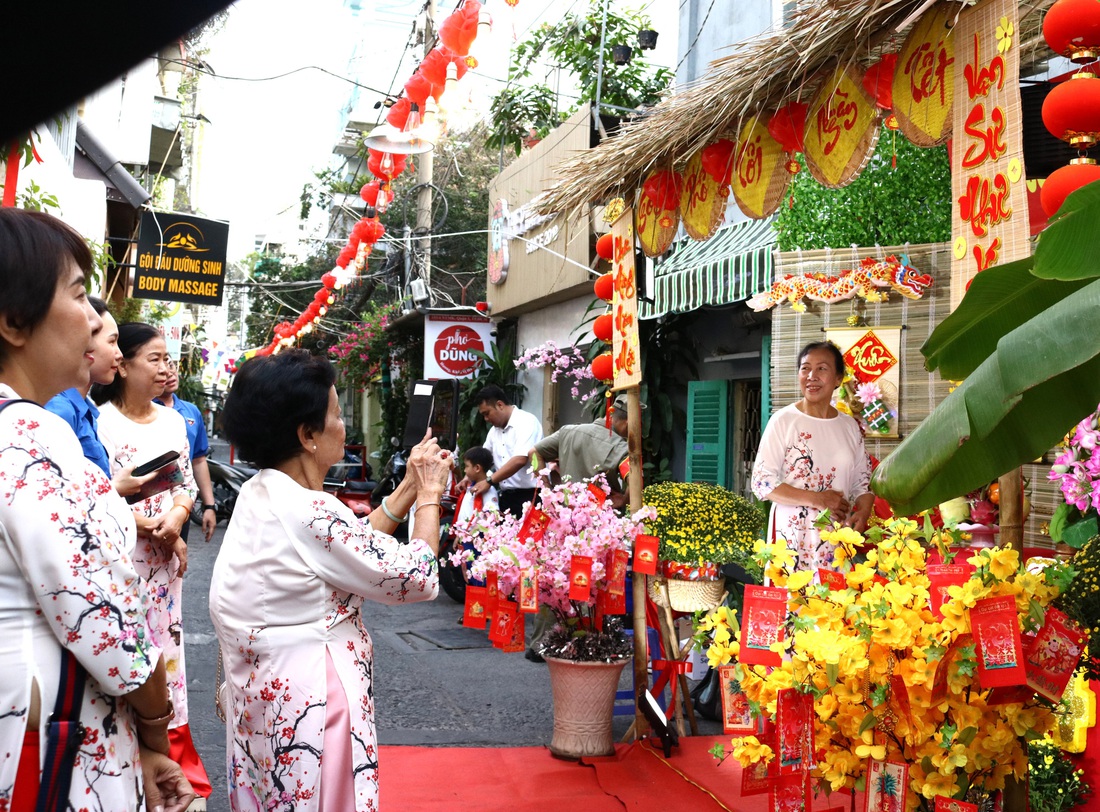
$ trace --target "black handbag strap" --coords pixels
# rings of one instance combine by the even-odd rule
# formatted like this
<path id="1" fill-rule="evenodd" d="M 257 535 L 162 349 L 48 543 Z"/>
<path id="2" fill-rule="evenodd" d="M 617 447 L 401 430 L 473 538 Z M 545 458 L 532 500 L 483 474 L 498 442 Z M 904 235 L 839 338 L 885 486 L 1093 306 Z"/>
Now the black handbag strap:
<path id="1" fill-rule="evenodd" d="M 36 804 L 36 812 L 63 812 L 70 806 L 68 798 L 76 752 L 84 737 L 84 728 L 80 721 L 86 677 L 86 672 L 69 649 L 62 648 L 60 678 L 54 708 L 47 724 L 47 747 Z M 15 402 L 34 403 L 24 399 L 0 399 L 0 411 Z"/>

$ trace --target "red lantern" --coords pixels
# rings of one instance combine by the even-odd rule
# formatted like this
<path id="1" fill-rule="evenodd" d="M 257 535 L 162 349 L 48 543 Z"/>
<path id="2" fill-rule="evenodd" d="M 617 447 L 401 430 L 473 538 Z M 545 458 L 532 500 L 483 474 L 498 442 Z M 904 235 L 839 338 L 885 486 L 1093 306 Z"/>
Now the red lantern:
<path id="1" fill-rule="evenodd" d="M 1100 179 L 1100 168 L 1094 159 L 1086 158 L 1072 159 L 1069 165 L 1057 169 L 1046 180 L 1040 190 L 1040 199 L 1042 207 L 1048 218 L 1053 217 L 1060 208 L 1068 195 L 1083 186 Z"/>
<path id="2" fill-rule="evenodd" d="M 356 252 L 356 248 L 350 245 L 346 245 L 341 251 L 337 258 L 336 263 L 340 268 L 345 268 L 354 259 Z"/>
<path id="3" fill-rule="evenodd" d="M 456 79 L 461 80 L 468 69 L 466 61 L 446 48 L 437 47 L 426 55 L 419 68 L 419 72 L 436 87 L 443 88 L 446 83 L 448 66 L 453 63 L 457 69 Z"/>
<path id="4" fill-rule="evenodd" d="M 407 97 L 401 97 L 390 107 L 386 117 L 388 123 L 399 130 L 403 130 L 406 124 L 410 112 L 411 100 Z"/>
<path id="5" fill-rule="evenodd" d="M 602 235 L 597 239 L 595 248 L 597 256 L 602 259 L 609 261 L 613 259 L 614 249 L 614 241 L 612 233 L 607 233 Z"/>
<path id="6" fill-rule="evenodd" d="M 359 236 L 362 241 L 372 245 L 380 240 L 385 233 L 385 228 L 377 218 L 364 218 L 357 224 L 356 228 L 361 228 Z"/>
<path id="7" fill-rule="evenodd" d="M 439 29 L 439 38 L 445 47 L 457 56 L 464 57 L 468 55 L 472 44 L 477 34 L 478 17 L 482 4 L 476 0 L 467 0 L 461 8 L 446 18 Z"/>
<path id="8" fill-rule="evenodd" d="M 1047 11 L 1043 21 L 1043 36 L 1052 50 L 1076 63 L 1087 63 L 1100 56 L 1100 5 L 1094 0 L 1057 0 Z"/>
<path id="9" fill-rule="evenodd" d="M 804 151 L 804 144 L 805 122 L 809 104 L 798 102 L 791 102 L 778 110 L 768 121 L 767 128 L 772 137 L 789 153 L 798 153 Z"/>
<path id="10" fill-rule="evenodd" d="M 721 187 L 728 186 L 731 182 L 734 165 L 734 156 L 736 145 L 730 139 L 721 139 L 703 148 L 700 158 L 702 167 L 707 174 Z"/>
<path id="11" fill-rule="evenodd" d="M 323 304 L 327 304 L 328 300 L 331 295 L 331 291 L 327 288 L 323 287 L 315 293 L 314 301 Z"/>
<path id="12" fill-rule="evenodd" d="M 421 72 L 417 71 L 405 82 L 404 89 L 406 94 L 410 101 L 418 105 L 419 109 L 424 110 L 427 97 L 430 95 L 436 98 L 441 95 L 443 86 L 439 86 L 438 90 Z"/>
<path id="13" fill-rule="evenodd" d="M 683 182 L 680 173 L 670 169 L 666 169 L 655 173 L 646 179 L 642 188 L 642 193 L 658 210 L 673 210 L 678 206 L 682 194 Z"/>
<path id="14" fill-rule="evenodd" d="M 870 66 L 865 73 L 862 80 L 862 84 L 867 93 L 875 98 L 877 107 L 886 110 L 892 109 L 892 86 L 898 55 L 894 53 L 882 56 L 880 60 Z"/>
<path id="15" fill-rule="evenodd" d="M 611 272 L 601 275 L 594 284 L 594 292 L 597 297 L 606 301 L 612 301 L 614 290 L 614 276 Z"/>
<path id="16" fill-rule="evenodd" d="M 606 342 L 611 342 L 613 333 L 613 316 L 609 313 L 605 313 L 596 318 L 593 324 L 592 331 L 594 336 L 599 340 Z"/>
<path id="17" fill-rule="evenodd" d="M 329 289 L 335 289 L 336 283 L 336 274 L 329 272 L 321 276 L 322 285 Z"/>
<path id="18" fill-rule="evenodd" d="M 1041 106 L 1044 125 L 1052 135 L 1080 149 L 1086 149 L 1095 145 L 1100 134 L 1100 78 L 1089 72 L 1078 72 L 1069 80 L 1055 84 Z"/>
<path id="19" fill-rule="evenodd" d="M 612 353 L 603 353 L 595 358 L 592 362 L 591 367 L 591 371 L 594 377 L 598 380 L 608 382 L 612 380 L 614 375 Z"/>
<path id="20" fill-rule="evenodd" d="M 391 181 L 404 171 L 406 164 L 406 156 L 402 154 L 394 154 L 368 148 L 368 170 L 375 176 L 383 180 Z M 389 155 L 389 161 L 385 159 Z M 389 166 L 384 165 L 388 162 Z"/>

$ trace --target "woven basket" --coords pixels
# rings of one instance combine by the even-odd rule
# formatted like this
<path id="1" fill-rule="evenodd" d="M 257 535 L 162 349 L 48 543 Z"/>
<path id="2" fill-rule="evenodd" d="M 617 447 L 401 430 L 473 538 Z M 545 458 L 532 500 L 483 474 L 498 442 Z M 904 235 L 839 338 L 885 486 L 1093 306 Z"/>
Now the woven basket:
<path id="1" fill-rule="evenodd" d="M 720 603 L 725 593 L 725 577 L 714 580 L 684 580 L 673 578 L 668 579 L 668 594 L 672 609 L 679 612 L 692 612 L 712 609 Z"/>

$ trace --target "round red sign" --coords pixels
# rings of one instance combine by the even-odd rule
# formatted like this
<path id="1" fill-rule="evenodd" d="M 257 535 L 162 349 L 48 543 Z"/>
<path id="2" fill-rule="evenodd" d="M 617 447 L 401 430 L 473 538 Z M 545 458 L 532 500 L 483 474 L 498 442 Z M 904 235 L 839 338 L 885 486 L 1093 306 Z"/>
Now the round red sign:
<path id="1" fill-rule="evenodd" d="M 443 330 L 435 342 L 434 351 L 437 364 L 445 372 L 454 377 L 465 377 L 473 374 L 481 361 L 473 351 L 484 352 L 484 345 L 478 332 L 466 325 L 454 325 Z"/>

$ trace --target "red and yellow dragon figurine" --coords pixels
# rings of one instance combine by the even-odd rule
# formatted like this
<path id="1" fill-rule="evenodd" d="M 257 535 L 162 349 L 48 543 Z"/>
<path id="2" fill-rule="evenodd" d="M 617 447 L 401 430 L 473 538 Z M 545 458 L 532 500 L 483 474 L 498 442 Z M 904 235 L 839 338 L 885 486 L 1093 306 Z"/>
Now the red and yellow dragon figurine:
<path id="1" fill-rule="evenodd" d="M 880 260 L 869 257 L 862 260 L 857 268 L 843 270 L 838 275 L 816 274 L 797 275 L 787 274 L 774 281 L 768 290 L 755 295 L 746 302 L 756 312 L 769 309 L 787 300 L 795 311 L 801 312 L 805 310 L 804 298 L 829 303 L 847 300 L 857 296 L 872 302 L 887 301 L 890 287 L 908 299 L 920 299 L 933 281 L 931 275 L 921 273 L 911 266 L 906 255 L 899 257 L 892 255 Z"/>

